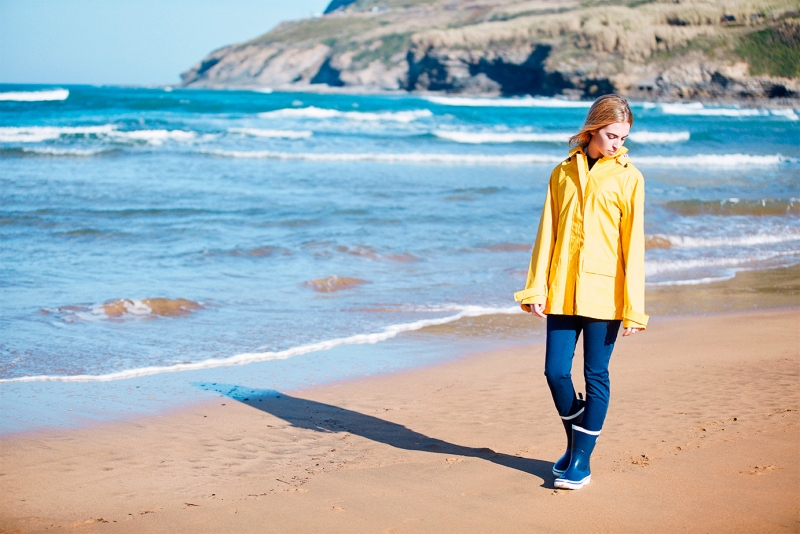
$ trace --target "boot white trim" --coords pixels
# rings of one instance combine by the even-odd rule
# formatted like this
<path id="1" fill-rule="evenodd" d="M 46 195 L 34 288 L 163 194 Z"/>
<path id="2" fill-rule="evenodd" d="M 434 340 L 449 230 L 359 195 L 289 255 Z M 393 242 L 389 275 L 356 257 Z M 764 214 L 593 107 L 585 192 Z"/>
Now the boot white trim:
<path id="1" fill-rule="evenodd" d="M 568 416 L 561 416 L 561 420 L 567 421 L 571 420 L 580 415 L 584 412 L 585 407 L 581 407 L 579 411 L 578 410 L 575 414 Z"/>
<path id="2" fill-rule="evenodd" d="M 572 428 L 572 429 L 587 434 L 591 435 L 598 436 L 600 435 L 601 431 L 591 431 L 574 424 L 573 423 Z"/>
<path id="3" fill-rule="evenodd" d="M 581 488 L 589 484 L 591 479 L 591 475 L 588 475 L 583 479 L 579 481 L 573 481 L 562 478 L 557 478 L 554 483 L 554 486 L 559 489 L 565 489 L 576 490 Z"/>

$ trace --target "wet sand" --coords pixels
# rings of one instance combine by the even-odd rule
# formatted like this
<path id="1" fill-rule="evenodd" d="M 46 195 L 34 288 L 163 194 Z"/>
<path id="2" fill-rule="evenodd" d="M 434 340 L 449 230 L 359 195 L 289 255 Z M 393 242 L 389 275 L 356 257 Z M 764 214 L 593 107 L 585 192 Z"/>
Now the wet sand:
<path id="1" fill-rule="evenodd" d="M 179 532 L 561 532 L 577 530 L 611 532 L 797 532 L 800 528 L 800 392 L 800 308 L 665 319 L 654 317 L 648 332 L 619 341 L 612 362 L 612 405 L 594 456 L 592 484 L 577 492 L 554 490 L 550 469 L 565 443 L 542 373 L 542 343 L 475 354 L 433 367 L 288 393 L 248 389 L 247 384 L 207 384 L 219 393 L 217 400 L 159 416 L 74 430 L 56 430 L 11 436 L 0 440 L 0 531 Z M 576 359 L 576 375 L 580 375 L 580 353 Z"/>
<path id="2" fill-rule="evenodd" d="M 800 264 L 794 266 L 754 271 L 741 271 L 731 279 L 696 285 L 648 286 L 646 292 L 646 308 L 649 315 L 656 318 L 682 316 L 695 316 L 714 313 L 800 307 Z M 453 343 L 467 339 L 488 339 L 515 343 L 532 336 L 543 339 L 545 335 L 544 320 L 532 323 L 526 314 L 490 315 L 462 319 L 458 321 L 405 334 L 422 339 L 430 339 L 435 336 L 449 336 Z"/>

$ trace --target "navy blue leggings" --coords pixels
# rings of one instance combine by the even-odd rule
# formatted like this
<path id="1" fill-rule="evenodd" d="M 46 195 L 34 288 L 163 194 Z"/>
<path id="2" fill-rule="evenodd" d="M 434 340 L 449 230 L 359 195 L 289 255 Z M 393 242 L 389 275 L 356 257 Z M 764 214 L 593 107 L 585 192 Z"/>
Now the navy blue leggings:
<path id="1" fill-rule="evenodd" d="M 586 403 L 581 426 L 587 430 L 600 431 L 608 410 L 610 387 L 608 366 L 621 323 L 619 320 L 602 320 L 570 315 L 547 315 L 547 329 L 545 373 L 559 416 L 569 416 L 579 409 L 571 374 L 572 362 L 579 335 L 583 332 L 584 358 L 584 372 L 586 384 Z"/>

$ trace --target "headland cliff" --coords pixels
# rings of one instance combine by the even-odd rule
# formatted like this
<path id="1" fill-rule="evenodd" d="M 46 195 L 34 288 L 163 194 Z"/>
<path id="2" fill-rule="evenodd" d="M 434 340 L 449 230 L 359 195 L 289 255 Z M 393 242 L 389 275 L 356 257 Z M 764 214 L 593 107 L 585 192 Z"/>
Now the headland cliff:
<path id="1" fill-rule="evenodd" d="M 588 99 L 611 91 L 645 100 L 683 100 L 796 103 L 800 97 L 800 0 L 654 0 L 602 1 L 550 0 L 333 0 L 322 16 L 283 23 L 256 39 L 216 50 L 182 74 L 182 86 L 213 88 L 258 88 L 293 91 L 422 92 L 495 96 L 530 95 Z"/>

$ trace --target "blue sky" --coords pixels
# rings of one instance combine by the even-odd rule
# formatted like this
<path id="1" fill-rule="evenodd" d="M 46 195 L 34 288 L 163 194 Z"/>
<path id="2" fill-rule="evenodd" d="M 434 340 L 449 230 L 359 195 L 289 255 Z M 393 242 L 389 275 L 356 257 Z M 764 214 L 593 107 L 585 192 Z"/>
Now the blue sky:
<path id="1" fill-rule="evenodd" d="M 305 18 L 323 11 L 330 0 L 0 0 L 0 83 L 69 84 L 110 84 L 137 85 L 177 83 L 181 73 L 216 48 L 262 35 L 281 21 Z"/>

